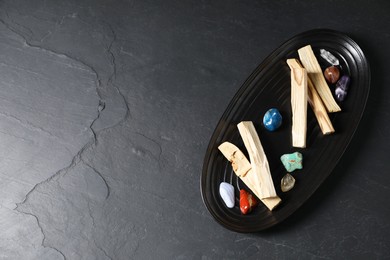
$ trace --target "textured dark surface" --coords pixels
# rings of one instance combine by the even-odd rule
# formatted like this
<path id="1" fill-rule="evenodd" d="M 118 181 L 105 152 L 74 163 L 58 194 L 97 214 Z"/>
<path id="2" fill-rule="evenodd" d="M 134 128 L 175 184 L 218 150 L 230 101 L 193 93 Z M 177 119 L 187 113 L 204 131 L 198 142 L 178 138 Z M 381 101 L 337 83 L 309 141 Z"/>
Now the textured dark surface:
<path id="1" fill-rule="evenodd" d="M 389 201 L 390 193 L 389 139 L 390 117 L 390 79 L 388 69 L 390 39 L 389 4 L 388 0 L 376 1 L 91 1 L 0 0 L 0 206 L 0 259 L 203 259 L 272 258 L 331 259 L 345 258 L 384 259 L 390 251 Z M 365 114 L 355 137 L 346 153 L 331 175 L 304 206 L 280 225 L 259 234 L 242 234 L 231 232 L 218 224 L 203 205 L 199 189 L 203 158 L 213 130 L 226 107 L 245 79 L 268 54 L 286 40 L 299 33 L 313 28 L 331 28 L 346 33 L 361 46 L 371 65 L 372 87 Z"/>

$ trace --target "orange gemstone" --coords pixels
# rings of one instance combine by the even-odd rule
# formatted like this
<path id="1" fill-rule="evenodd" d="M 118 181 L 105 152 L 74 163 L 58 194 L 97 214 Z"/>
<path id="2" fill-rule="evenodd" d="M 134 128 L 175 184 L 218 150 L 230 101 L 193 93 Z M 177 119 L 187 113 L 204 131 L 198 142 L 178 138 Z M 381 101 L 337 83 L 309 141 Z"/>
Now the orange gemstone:
<path id="1" fill-rule="evenodd" d="M 240 210 L 242 213 L 243 214 L 248 214 L 257 204 L 257 199 L 251 194 L 243 189 L 241 189 L 240 192 Z"/>

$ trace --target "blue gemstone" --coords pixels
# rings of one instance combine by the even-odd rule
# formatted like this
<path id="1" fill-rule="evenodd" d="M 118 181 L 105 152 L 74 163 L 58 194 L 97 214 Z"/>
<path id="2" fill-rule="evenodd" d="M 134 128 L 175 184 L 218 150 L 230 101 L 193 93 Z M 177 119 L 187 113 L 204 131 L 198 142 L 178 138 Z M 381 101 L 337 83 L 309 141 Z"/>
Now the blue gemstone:
<path id="1" fill-rule="evenodd" d="M 265 114 L 263 118 L 263 124 L 266 129 L 270 131 L 274 131 L 281 126 L 282 122 L 282 117 L 280 113 L 277 108 L 271 108 L 273 109 L 269 109 Z"/>

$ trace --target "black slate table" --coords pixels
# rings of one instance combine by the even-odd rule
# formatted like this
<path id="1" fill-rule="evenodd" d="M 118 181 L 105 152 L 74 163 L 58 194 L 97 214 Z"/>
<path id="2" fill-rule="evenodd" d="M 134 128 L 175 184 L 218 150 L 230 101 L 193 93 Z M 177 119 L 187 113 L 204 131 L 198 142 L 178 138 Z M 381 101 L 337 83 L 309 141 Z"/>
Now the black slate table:
<path id="1" fill-rule="evenodd" d="M 388 259 L 390 240 L 389 174 L 390 80 L 388 70 L 390 38 L 390 3 L 386 1 L 76 1 L 9 1 L 1 0 L 0 5 L 0 196 L 0 259 L 313 259 Z M 215 221 L 203 204 L 199 187 L 204 155 L 213 130 L 229 102 L 251 72 L 271 51 L 296 34 L 316 28 L 328 28 L 343 32 L 356 40 L 370 61 L 372 78 L 371 91 L 364 116 L 353 140 L 337 167 L 314 195 L 296 212 L 285 221 L 269 230 L 252 234 L 235 233 L 224 228 Z"/>

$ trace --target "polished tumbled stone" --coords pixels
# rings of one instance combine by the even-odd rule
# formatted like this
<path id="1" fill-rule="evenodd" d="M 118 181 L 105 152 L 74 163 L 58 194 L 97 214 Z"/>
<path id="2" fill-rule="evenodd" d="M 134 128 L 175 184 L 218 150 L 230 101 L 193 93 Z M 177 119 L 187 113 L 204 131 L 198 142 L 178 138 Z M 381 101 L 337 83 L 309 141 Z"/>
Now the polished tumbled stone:
<path id="1" fill-rule="evenodd" d="M 328 83 L 334 84 L 339 80 L 340 76 L 340 70 L 335 66 L 331 66 L 327 68 L 326 68 L 324 72 L 324 76 Z"/>
<path id="2" fill-rule="evenodd" d="M 220 185 L 219 190 L 220 195 L 222 199 L 228 208 L 233 208 L 235 204 L 234 187 L 230 184 L 226 182 L 222 182 Z"/>
<path id="3" fill-rule="evenodd" d="M 257 206 L 258 203 L 256 198 L 250 193 L 243 189 L 241 189 L 240 192 L 240 210 L 242 214 L 246 214 L 250 213 L 255 206 Z"/>
<path id="4" fill-rule="evenodd" d="M 284 166 L 288 172 L 292 172 L 297 169 L 302 169 L 303 167 L 302 162 L 303 158 L 302 154 L 298 152 L 296 152 L 289 154 L 285 154 L 280 157 L 281 160 Z"/>
<path id="5" fill-rule="evenodd" d="M 263 124 L 266 129 L 270 131 L 274 131 L 280 127 L 282 123 L 282 117 L 278 109 L 274 108 L 270 109 L 265 113 L 265 114 L 263 118 Z"/>

